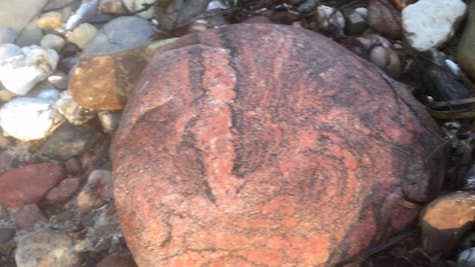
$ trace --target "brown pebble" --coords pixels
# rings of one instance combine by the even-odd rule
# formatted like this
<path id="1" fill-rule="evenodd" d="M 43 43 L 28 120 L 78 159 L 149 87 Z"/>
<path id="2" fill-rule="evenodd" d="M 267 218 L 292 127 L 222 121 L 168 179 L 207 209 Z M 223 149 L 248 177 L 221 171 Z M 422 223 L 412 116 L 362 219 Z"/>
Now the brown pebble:
<path id="1" fill-rule="evenodd" d="M 453 250 L 462 236 L 474 225 L 475 215 L 475 193 L 469 192 L 458 191 L 440 197 L 432 201 L 425 209 L 421 215 L 420 221 L 422 229 L 423 246 L 430 256 L 440 252 L 448 254 Z"/>

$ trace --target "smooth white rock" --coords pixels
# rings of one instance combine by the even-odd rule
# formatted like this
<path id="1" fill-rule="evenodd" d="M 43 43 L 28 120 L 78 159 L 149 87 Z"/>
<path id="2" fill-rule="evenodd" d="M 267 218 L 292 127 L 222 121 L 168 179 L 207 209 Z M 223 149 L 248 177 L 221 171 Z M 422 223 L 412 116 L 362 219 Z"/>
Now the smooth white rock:
<path id="1" fill-rule="evenodd" d="M 470 248 L 463 251 L 458 255 L 458 263 L 466 264 L 469 266 L 475 266 L 475 246 L 474 248 Z"/>
<path id="2" fill-rule="evenodd" d="M 52 133 L 65 119 L 58 111 L 55 106 L 56 99 L 51 92 L 43 93 L 42 97 L 33 98 L 27 97 L 19 97 L 12 100 L 3 105 L 0 109 L 0 125 L 6 134 L 23 141 L 27 141 L 41 139 Z"/>
<path id="3" fill-rule="evenodd" d="M 155 0 L 123 0 L 123 2 L 127 9 L 131 12 L 135 12 L 142 9 L 144 7 L 144 3 L 146 5 L 151 4 L 155 2 Z M 139 13 L 135 15 L 137 15 L 141 17 L 146 19 L 150 19 L 154 14 L 154 9 L 155 8 L 151 7 L 147 10 Z"/>
<path id="4" fill-rule="evenodd" d="M 56 51 L 49 49 L 44 49 L 36 45 L 28 47 L 23 47 L 22 50 L 23 54 L 21 55 L 9 57 L 0 62 L 0 80 L 7 90 L 19 95 L 25 95 L 39 82 L 47 78 L 56 68 L 59 57 Z"/>
<path id="5" fill-rule="evenodd" d="M 331 30 L 336 28 L 340 28 L 344 29 L 345 27 L 345 20 L 343 14 L 339 11 L 332 7 L 323 5 L 319 5 L 321 6 L 318 6 L 316 15 L 318 24 L 318 28 L 323 31 L 331 31 Z"/>
<path id="6" fill-rule="evenodd" d="M 406 7 L 402 11 L 402 25 L 406 39 L 413 48 L 419 51 L 425 51 L 435 47 L 439 46 L 453 36 L 457 24 L 462 20 L 466 10 L 466 4 L 460 0 L 419 0 L 419 1 Z"/>

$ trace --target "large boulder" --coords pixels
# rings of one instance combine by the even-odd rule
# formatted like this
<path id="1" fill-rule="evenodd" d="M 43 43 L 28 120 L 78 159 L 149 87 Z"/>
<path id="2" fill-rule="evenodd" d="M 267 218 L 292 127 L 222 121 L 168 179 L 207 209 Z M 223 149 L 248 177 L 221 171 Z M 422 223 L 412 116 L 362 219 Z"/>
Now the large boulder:
<path id="1" fill-rule="evenodd" d="M 440 140 L 437 128 L 422 106 L 412 97 L 406 88 L 384 76 L 381 72 L 328 39 L 309 31 L 286 26 L 257 24 L 249 25 L 243 24 L 187 35 L 156 55 L 144 71 L 131 96 L 117 134 L 113 153 L 114 195 L 125 238 L 139 266 L 327 266 L 341 261 L 393 236 L 415 219 L 418 211 L 396 204 L 403 198 L 420 201 L 428 200 L 431 186 L 431 154 Z"/>

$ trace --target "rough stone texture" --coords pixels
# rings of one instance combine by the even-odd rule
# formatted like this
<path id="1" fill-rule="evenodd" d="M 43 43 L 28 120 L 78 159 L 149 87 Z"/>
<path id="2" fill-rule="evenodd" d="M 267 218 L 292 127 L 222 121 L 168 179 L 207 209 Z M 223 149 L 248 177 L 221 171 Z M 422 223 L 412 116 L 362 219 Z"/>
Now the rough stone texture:
<path id="1" fill-rule="evenodd" d="M 10 207 L 20 207 L 26 204 L 37 202 L 46 194 L 46 192 L 58 184 L 65 177 L 65 171 L 61 166 L 53 163 L 41 163 L 39 164 L 32 164 L 19 168 L 8 171 L 0 176 L 0 202 Z"/>
<path id="2" fill-rule="evenodd" d="M 25 236 L 19 240 L 17 248 L 15 252 L 15 260 L 18 267 L 75 267 L 79 266 L 79 256 L 74 250 L 74 241 L 70 238 L 66 232 L 58 230 L 51 230 L 46 228 L 36 232 Z"/>
<path id="3" fill-rule="evenodd" d="M 47 222 L 47 221 L 46 217 L 42 214 L 40 210 L 36 204 L 28 204 L 18 209 L 16 209 L 11 211 L 12 217 L 15 223 L 22 229 L 27 230 L 32 228 L 36 223 L 43 222 Z"/>
<path id="4" fill-rule="evenodd" d="M 312 32 L 285 26 L 265 24 L 241 24 L 185 36 L 156 56 L 144 71 L 124 112 L 112 155 L 114 170 L 114 198 L 125 238 L 139 266 L 325 266 L 334 264 L 388 238 L 404 227 L 416 217 L 418 211 L 399 206 L 393 198 L 404 195 L 413 200 L 425 200 L 430 189 L 431 165 L 429 155 L 440 141 L 435 124 L 404 87 L 384 77 L 381 71 L 329 40 Z"/>

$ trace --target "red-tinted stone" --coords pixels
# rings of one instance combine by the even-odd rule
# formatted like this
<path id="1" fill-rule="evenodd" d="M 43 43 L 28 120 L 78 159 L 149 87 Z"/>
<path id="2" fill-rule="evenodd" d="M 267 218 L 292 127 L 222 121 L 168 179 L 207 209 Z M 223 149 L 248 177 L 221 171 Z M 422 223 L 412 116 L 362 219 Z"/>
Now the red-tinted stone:
<path id="1" fill-rule="evenodd" d="M 52 188 L 56 186 L 65 176 L 65 171 L 61 166 L 53 163 L 42 163 L 38 164 L 32 164 L 19 168 L 8 171 L 0 176 L 0 202 L 10 207 L 20 207 L 26 204 L 37 202 Z"/>
<path id="2" fill-rule="evenodd" d="M 41 212 L 36 204 L 28 204 L 18 209 L 16 209 L 11 211 L 12 217 L 15 223 L 22 229 L 31 229 L 36 223 L 41 222 L 46 222 L 47 220 Z"/>
<path id="3" fill-rule="evenodd" d="M 57 204 L 67 200 L 78 190 L 80 183 L 80 179 L 78 178 L 69 178 L 62 180 L 60 184 L 56 187 L 50 190 L 47 194 L 45 198 L 45 200 L 49 203 L 53 204 Z"/>
<path id="4" fill-rule="evenodd" d="M 171 47 L 155 56 L 142 75 L 124 113 L 112 156 L 114 169 L 114 197 L 124 236 L 138 266 L 330 266 L 391 237 L 415 219 L 418 211 L 398 205 L 394 199 L 404 195 L 413 200 L 427 200 L 431 182 L 431 159 L 427 157 L 440 142 L 437 128 L 424 109 L 403 86 L 383 77 L 382 72 L 328 39 L 309 31 L 271 24 L 241 24 L 189 35 L 180 39 Z"/>
<path id="5" fill-rule="evenodd" d="M 367 18 L 369 26 L 384 36 L 393 39 L 401 39 L 403 34 L 401 24 L 401 16 L 399 11 L 387 0 L 370 0 L 368 7 L 368 14 Z"/>

